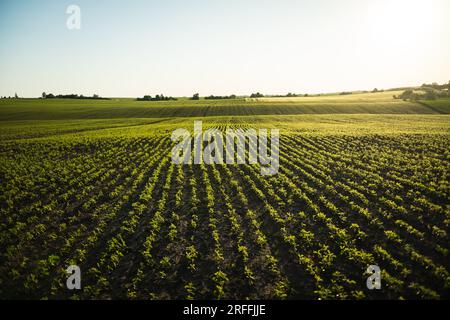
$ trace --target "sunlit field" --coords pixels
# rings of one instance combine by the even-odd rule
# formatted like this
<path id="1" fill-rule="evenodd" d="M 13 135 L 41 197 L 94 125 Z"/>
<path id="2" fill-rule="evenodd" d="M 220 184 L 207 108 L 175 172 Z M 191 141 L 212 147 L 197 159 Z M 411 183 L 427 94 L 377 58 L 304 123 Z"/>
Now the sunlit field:
<path id="1" fill-rule="evenodd" d="M 241 98 L 226 100 L 206 100 L 194 101 L 187 98 L 180 98 L 176 101 L 137 101 L 133 99 L 114 98 L 110 100 L 38 99 L 20 99 L 13 102 L 7 99 L 0 100 L 0 114 L 2 120 L 46 120 L 136 118 L 233 116 L 246 115 L 285 115 L 308 114 L 429 114 L 450 113 L 448 101 L 443 103 L 443 109 L 439 111 L 426 105 L 414 102 L 396 99 L 392 97 L 401 93 L 401 91 L 389 91 L 377 93 L 364 93 L 348 95 L 329 95 L 306 97 L 284 98 Z"/>
<path id="2" fill-rule="evenodd" d="M 228 299 L 313 299 L 448 298 L 450 282 L 449 255 L 449 180 L 450 120 L 448 104 L 432 105 L 392 99 L 393 92 L 347 96 L 245 99 L 194 102 L 189 100 L 156 103 L 117 99 L 108 101 L 46 100 L 1 100 L 0 108 L 0 298 L 17 298 Z M 261 176 L 258 165 L 176 165 L 171 160 L 171 133 L 178 128 L 193 129 L 194 120 L 202 120 L 204 128 L 216 128 L 223 132 L 228 128 L 280 129 L 280 169 L 274 176 Z M 66 267 L 72 264 L 79 265 L 83 272 L 83 290 L 73 291 L 66 290 Z M 382 271 L 383 290 L 366 290 L 366 271 L 368 265 L 379 265 Z"/>

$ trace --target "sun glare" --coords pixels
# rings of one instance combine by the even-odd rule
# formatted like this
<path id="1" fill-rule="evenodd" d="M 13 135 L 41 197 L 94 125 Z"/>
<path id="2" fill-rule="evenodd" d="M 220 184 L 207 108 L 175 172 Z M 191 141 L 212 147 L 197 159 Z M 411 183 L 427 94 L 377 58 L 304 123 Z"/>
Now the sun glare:
<path id="1" fill-rule="evenodd" d="M 434 5 L 434 1 L 416 0 L 381 0 L 379 1 L 372 1 L 369 7 L 369 18 L 370 28 L 373 35 L 387 39 L 399 40 L 398 38 L 412 40 L 415 38 L 420 37 L 431 31 L 433 25 Z"/>

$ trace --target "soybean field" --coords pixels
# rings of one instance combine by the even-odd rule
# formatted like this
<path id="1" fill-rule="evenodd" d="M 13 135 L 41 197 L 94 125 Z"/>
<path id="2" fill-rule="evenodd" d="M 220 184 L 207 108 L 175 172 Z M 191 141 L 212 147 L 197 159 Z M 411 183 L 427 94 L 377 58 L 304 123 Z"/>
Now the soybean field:
<path id="1" fill-rule="evenodd" d="M 243 101 L 251 105 L 239 114 L 231 115 L 241 104 L 203 107 L 190 105 L 147 107 L 143 101 L 121 110 L 118 106 L 94 106 L 113 102 L 79 102 L 50 101 L 46 107 L 57 112 L 41 109 L 45 101 L 2 102 L 0 116 L 0 298 L 73 299 L 446 299 L 450 291 L 449 235 L 450 215 L 450 119 L 448 105 L 439 105 L 440 113 L 422 104 L 400 101 L 389 104 L 366 98 L 358 103 L 317 102 L 267 101 Z M 260 174 L 259 164 L 176 164 L 171 161 L 171 133 L 179 127 L 192 131 L 194 120 L 202 120 L 205 128 L 215 128 L 224 133 L 229 128 L 280 129 L 279 172 L 266 177 Z M 82 273 L 82 290 L 69 291 L 66 287 L 66 267 L 78 264 Z M 381 267 L 382 290 L 368 290 L 366 269 L 371 265 Z M 346 112 L 330 112 L 341 108 L 356 108 Z"/>

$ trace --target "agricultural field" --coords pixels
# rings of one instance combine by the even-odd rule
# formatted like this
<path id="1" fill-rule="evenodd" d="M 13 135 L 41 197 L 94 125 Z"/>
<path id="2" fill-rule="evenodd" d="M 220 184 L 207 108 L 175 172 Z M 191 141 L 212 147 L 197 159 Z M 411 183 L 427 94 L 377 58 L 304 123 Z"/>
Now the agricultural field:
<path id="1" fill-rule="evenodd" d="M 215 102 L 181 100 L 164 104 L 120 99 L 107 101 L 25 100 L 0 101 L 0 298 L 56 299 L 353 299 L 448 299 L 450 290 L 449 236 L 450 214 L 450 109 L 447 103 L 431 108 L 426 104 L 391 99 L 393 92 L 361 95 L 281 99 L 243 99 Z M 204 128 L 216 128 L 223 132 L 228 128 L 280 129 L 280 164 L 278 174 L 261 176 L 259 165 L 176 165 L 171 161 L 172 131 L 178 128 L 193 129 L 194 120 L 202 120 Z M 77 264 L 82 269 L 82 291 L 69 291 L 66 287 L 66 267 Z M 369 265 L 378 265 L 382 272 L 382 290 L 367 290 L 365 271 Z"/>
<path id="2" fill-rule="evenodd" d="M 281 98 L 241 98 L 226 100 L 202 100 L 196 101 L 185 98 L 180 98 L 176 101 L 136 101 L 136 99 L 114 98 L 110 100 L 42 99 L 20 99 L 13 102 L 7 99 L 0 99 L 0 114 L 2 120 L 41 120 L 96 119 L 147 118 L 182 117 L 237 116 L 272 115 L 321 114 L 450 114 L 450 104 L 448 100 L 433 101 L 429 103 L 419 103 L 394 99 L 393 95 L 399 95 L 403 91 L 387 91 L 376 93 L 360 93 L 349 95 L 330 95 L 303 97 Z M 434 108 L 432 104 L 439 104 L 439 108 Z"/>

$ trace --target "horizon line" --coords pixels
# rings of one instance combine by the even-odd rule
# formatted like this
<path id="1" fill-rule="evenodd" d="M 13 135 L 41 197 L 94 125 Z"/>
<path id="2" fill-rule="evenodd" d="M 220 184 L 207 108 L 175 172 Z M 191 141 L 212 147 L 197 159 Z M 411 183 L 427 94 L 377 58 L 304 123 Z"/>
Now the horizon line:
<path id="1" fill-rule="evenodd" d="M 277 93 L 265 93 L 260 91 L 256 91 L 249 94 L 233 94 L 235 93 L 221 95 L 211 94 L 203 95 L 199 95 L 200 97 L 217 96 L 229 96 L 234 95 L 238 98 L 250 98 L 251 94 L 257 93 L 261 93 L 264 97 L 282 97 L 288 94 L 298 95 L 298 97 L 303 97 L 325 95 L 332 95 L 344 93 L 351 93 L 355 94 L 360 93 L 374 93 L 386 91 L 392 91 L 408 89 L 415 88 L 419 88 L 427 84 L 434 84 L 439 82 L 434 82 L 430 83 L 423 83 L 420 85 L 415 85 L 395 87 L 388 88 L 376 87 L 370 90 L 366 89 L 336 91 L 324 92 L 326 91 L 310 93 L 306 92 L 302 93 L 297 92 Z M 96 94 L 101 98 L 120 99 L 120 98 L 127 99 L 135 99 L 147 95 L 154 96 L 162 94 L 167 97 L 182 98 L 189 98 L 193 95 L 200 92 L 200 91 L 195 92 L 191 95 L 185 95 L 177 96 L 167 95 L 162 93 L 150 94 L 146 94 L 138 96 L 104 96 L 98 93 L 93 93 L 92 95 L 88 95 L 75 93 L 55 93 L 43 91 L 42 93 L 52 94 L 57 95 L 69 95 L 73 94 L 85 97 L 91 97 Z M 18 98 L 25 99 L 42 99 L 42 96 L 21 96 L 16 92 L 14 93 L 18 95 Z M 1 95 L 0 98 L 2 99 L 9 98 L 14 99 L 14 95 Z M 450 80 L 447 82 L 450 83 Z M 373 90 L 377 89 L 377 91 Z"/>

